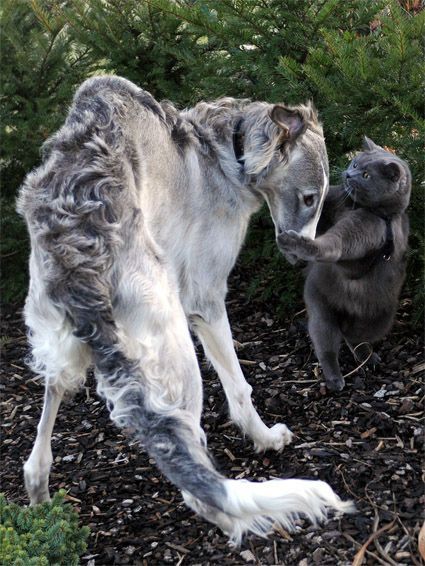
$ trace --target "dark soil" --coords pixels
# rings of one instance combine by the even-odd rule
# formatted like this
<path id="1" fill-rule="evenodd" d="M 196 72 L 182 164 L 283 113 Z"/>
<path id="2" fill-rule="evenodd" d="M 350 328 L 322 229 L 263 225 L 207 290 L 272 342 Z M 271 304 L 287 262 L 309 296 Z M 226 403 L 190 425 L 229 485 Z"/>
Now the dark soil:
<path id="1" fill-rule="evenodd" d="M 238 353 L 246 377 L 253 387 L 253 398 L 266 423 L 285 422 L 295 434 L 294 442 L 281 453 L 255 454 L 252 446 L 228 420 L 224 394 L 217 377 L 199 352 L 205 383 L 204 423 L 211 451 L 220 470 L 229 477 L 261 480 L 273 477 L 319 478 L 328 481 L 342 498 L 355 500 L 358 514 L 330 520 L 325 526 L 315 527 L 300 519 L 296 533 L 276 532 L 268 540 L 247 536 L 241 548 L 231 549 L 221 531 L 196 516 L 183 505 L 180 493 L 162 477 L 155 465 L 136 443 L 130 442 L 110 423 L 105 405 L 96 395 L 92 377 L 75 398 L 62 407 L 57 420 L 52 443 L 55 460 L 50 479 L 51 492 L 65 487 L 70 502 L 79 510 L 82 523 L 91 526 L 89 548 L 81 563 L 93 566 L 116 564 L 147 565 L 238 565 L 251 563 L 265 565 L 351 565 L 361 546 L 367 543 L 364 564 L 423 565 L 418 553 L 417 539 L 423 518 L 424 493 L 421 474 L 424 438 L 423 412 L 424 390 L 423 335 L 409 325 L 412 307 L 409 298 L 403 298 L 392 334 L 378 349 L 383 362 L 375 369 L 359 370 L 348 378 L 345 390 L 338 394 L 329 394 L 324 387 L 303 321 L 302 305 L 295 305 L 287 320 L 280 322 L 275 318 L 273 305 L 245 300 L 245 276 L 239 271 L 232 277 L 228 305 L 235 340 L 239 342 Z M 43 389 L 23 364 L 27 349 L 21 310 L 3 316 L 2 409 L 2 444 L 1 489 L 11 501 L 27 504 L 23 483 L 22 465 L 30 452 L 41 410 Z M 357 365 L 348 351 L 343 351 L 341 356 L 344 374 Z"/>

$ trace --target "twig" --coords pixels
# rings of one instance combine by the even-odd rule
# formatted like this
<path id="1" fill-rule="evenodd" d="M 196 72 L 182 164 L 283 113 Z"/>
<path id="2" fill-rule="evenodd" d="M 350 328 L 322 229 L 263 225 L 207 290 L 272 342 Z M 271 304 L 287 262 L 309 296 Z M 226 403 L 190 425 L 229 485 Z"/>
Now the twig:
<path id="1" fill-rule="evenodd" d="M 376 561 L 385 566 L 387 566 L 385 562 L 375 553 L 372 552 L 366 549 L 365 553 L 369 556 L 373 557 Z M 356 546 L 359 547 L 361 546 L 352 536 L 347 533 L 342 533 L 344 537 Z M 354 561 L 351 566 L 355 566 Z M 357 564 L 360 566 L 361 562 Z"/>
<path id="2" fill-rule="evenodd" d="M 378 528 L 379 522 L 379 514 L 377 505 L 373 502 L 366 489 L 365 493 L 368 500 L 370 504 L 374 510 L 375 517 L 374 522 L 373 532 L 376 533 Z M 397 566 L 397 563 L 391 559 L 381 546 L 377 538 L 374 541 L 374 545 L 381 556 L 392 566 Z M 395 500 L 394 503 L 394 509 L 393 513 L 394 515 L 393 524 L 397 521 L 398 516 L 396 512 Z"/>
<path id="3" fill-rule="evenodd" d="M 276 541 L 273 541 L 273 546 L 274 556 L 275 564 L 279 564 L 278 563 L 277 546 Z"/>
<path id="4" fill-rule="evenodd" d="M 242 365 L 249 366 L 253 366 L 257 365 L 257 362 L 255 361 L 247 360 L 243 359 L 239 359 L 239 363 Z"/>
<path id="5" fill-rule="evenodd" d="M 356 372 L 368 362 L 373 353 L 373 349 L 371 348 L 370 344 L 366 342 L 363 342 L 359 344 L 353 349 L 353 353 L 355 356 L 355 352 L 357 348 L 363 345 L 365 345 L 369 346 L 370 350 L 369 354 L 363 362 L 351 371 L 343 376 L 343 378 L 349 377 L 351 375 Z"/>
<path id="6" fill-rule="evenodd" d="M 291 380 L 279 381 L 279 384 L 309 384 L 320 383 L 320 380 L 318 379 L 314 379 L 316 380 Z"/>
<path id="7" fill-rule="evenodd" d="M 168 542 L 165 542 L 165 545 L 172 549 L 184 554 L 186 554 L 190 553 L 190 550 L 180 545 Z"/>
<path id="8" fill-rule="evenodd" d="M 395 519 L 390 523 L 372 533 L 356 554 L 353 561 L 352 566 L 361 566 L 362 562 L 367 551 L 367 547 L 376 539 L 382 534 L 391 528 L 396 523 L 396 519 Z M 389 564 L 383 561 L 379 558 L 379 562 L 385 564 Z M 375 519 L 377 518 L 379 524 L 379 514 Z M 374 529 L 375 527 L 375 521 L 374 523 Z M 393 561 L 391 564 L 395 564 Z"/>
<path id="9" fill-rule="evenodd" d="M 412 541 L 412 535 L 402 521 L 399 516 L 397 516 L 397 520 L 405 533 L 409 538 L 409 548 L 411 556 L 412 564 L 415 566 L 423 566 L 423 563 L 421 559 L 421 561 L 417 561 L 414 555 L 414 551 L 412 551 L 412 544 L 414 544 Z M 425 555 L 423 558 L 424 558 L 425 561 Z M 419 539 L 418 542 L 419 544 Z M 420 553 L 420 548 L 419 551 Z"/>
<path id="10" fill-rule="evenodd" d="M 397 566 L 397 563 L 393 560 L 391 558 L 384 550 L 380 544 L 377 538 L 373 541 L 375 546 L 375 547 L 384 560 L 386 560 L 389 565 L 393 566 Z M 379 515 L 377 511 L 375 507 L 376 521 L 376 528 L 374 522 L 374 531 L 377 532 L 377 526 L 379 523 Z M 396 517 L 393 521 L 393 524 L 396 523 Z M 389 526 L 388 531 L 390 528 Z"/>

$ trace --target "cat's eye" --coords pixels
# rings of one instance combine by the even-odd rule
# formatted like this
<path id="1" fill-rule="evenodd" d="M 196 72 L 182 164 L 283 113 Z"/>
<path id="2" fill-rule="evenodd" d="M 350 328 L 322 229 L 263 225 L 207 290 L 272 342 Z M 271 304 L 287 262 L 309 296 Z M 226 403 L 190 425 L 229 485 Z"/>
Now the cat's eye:
<path id="1" fill-rule="evenodd" d="M 313 206 L 315 197 L 313 196 L 315 195 L 306 195 L 303 197 L 304 203 L 307 207 L 309 207 Z"/>
<path id="2" fill-rule="evenodd" d="M 359 165 L 355 162 L 352 163 L 353 168 L 357 168 L 358 166 Z"/>
<path id="3" fill-rule="evenodd" d="M 367 179 L 369 178 L 369 174 L 365 171 L 366 172 L 363 172 L 362 176 L 363 178 Z"/>

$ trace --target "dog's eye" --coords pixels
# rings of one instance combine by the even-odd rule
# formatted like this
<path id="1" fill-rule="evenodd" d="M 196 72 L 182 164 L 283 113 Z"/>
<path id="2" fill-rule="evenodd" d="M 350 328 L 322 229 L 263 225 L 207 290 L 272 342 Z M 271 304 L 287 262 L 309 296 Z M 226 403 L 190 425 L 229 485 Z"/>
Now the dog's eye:
<path id="1" fill-rule="evenodd" d="M 365 170 L 362 175 L 364 177 L 362 178 L 368 179 L 369 177 L 369 175 Z"/>
<path id="2" fill-rule="evenodd" d="M 309 207 L 313 206 L 314 202 L 314 195 L 305 195 L 304 198 L 304 204 L 308 207 Z"/>

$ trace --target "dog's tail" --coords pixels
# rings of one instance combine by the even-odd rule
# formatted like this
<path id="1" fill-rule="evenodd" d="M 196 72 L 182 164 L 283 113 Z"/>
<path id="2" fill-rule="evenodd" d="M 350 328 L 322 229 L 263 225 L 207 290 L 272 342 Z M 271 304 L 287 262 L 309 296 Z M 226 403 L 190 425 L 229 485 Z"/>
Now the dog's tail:
<path id="1" fill-rule="evenodd" d="M 218 525 L 229 537 L 233 543 L 239 544 L 244 533 L 252 532 L 265 537 L 275 523 L 293 531 L 297 519 L 304 516 L 316 523 L 325 519 L 329 509 L 345 512 L 353 511 L 351 502 L 343 502 L 325 482 L 293 479 L 283 480 L 277 479 L 261 483 L 227 479 L 217 472 L 209 458 L 199 425 L 187 411 L 172 407 L 168 413 L 152 410 L 147 399 L 142 369 L 122 353 L 118 339 L 106 346 L 114 330 L 114 323 L 110 312 L 105 311 L 88 325 L 79 325 L 77 332 L 80 338 L 92 347 L 99 380 L 99 389 L 106 398 L 112 419 L 120 426 L 131 430 L 154 459 L 161 470 L 182 492 L 187 505 L 204 518 Z"/>
<path id="2" fill-rule="evenodd" d="M 123 258 L 132 244 L 124 241 L 123 228 L 131 222 L 141 230 L 131 236 L 138 239 L 143 230 L 141 214 L 132 217 L 128 216 L 136 205 L 129 200 L 126 172 L 126 152 L 119 149 L 126 146 L 115 109 L 119 100 L 110 105 L 95 91 L 91 81 L 90 97 L 85 99 L 75 108 L 63 130 L 58 133 L 51 143 L 51 155 L 46 165 L 28 177 L 21 194 L 20 209 L 27 217 L 32 237 L 37 243 L 38 261 L 42 262 L 49 299 L 65 316 L 76 337 L 90 348 L 96 368 L 99 392 L 106 398 L 111 417 L 119 426 L 129 429 L 140 439 L 161 470 L 182 492 L 187 504 L 204 517 L 220 526 L 235 542 L 239 542 L 244 532 L 249 531 L 263 535 L 267 533 L 275 521 L 289 530 L 301 514 L 315 522 L 325 517 L 327 508 L 348 512 L 352 504 L 342 502 L 327 484 L 319 481 L 277 480 L 261 483 L 226 479 L 215 470 L 206 450 L 200 425 L 182 401 L 181 405 L 163 402 L 160 409 L 153 403 L 148 381 L 139 360 L 132 359 L 126 352 L 122 332 L 115 321 L 113 304 L 117 297 L 117 280 L 125 276 L 116 265 L 126 266 Z M 152 250 L 146 249 L 149 262 L 159 262 Z M 87 116 L 97 115 L 89 129 L 86 124 Z M 133 252 L 133 261 L 140 256 L 140 247 Z M 119 83 L 119 87 L 125 90 L 129 85 Z"/>

